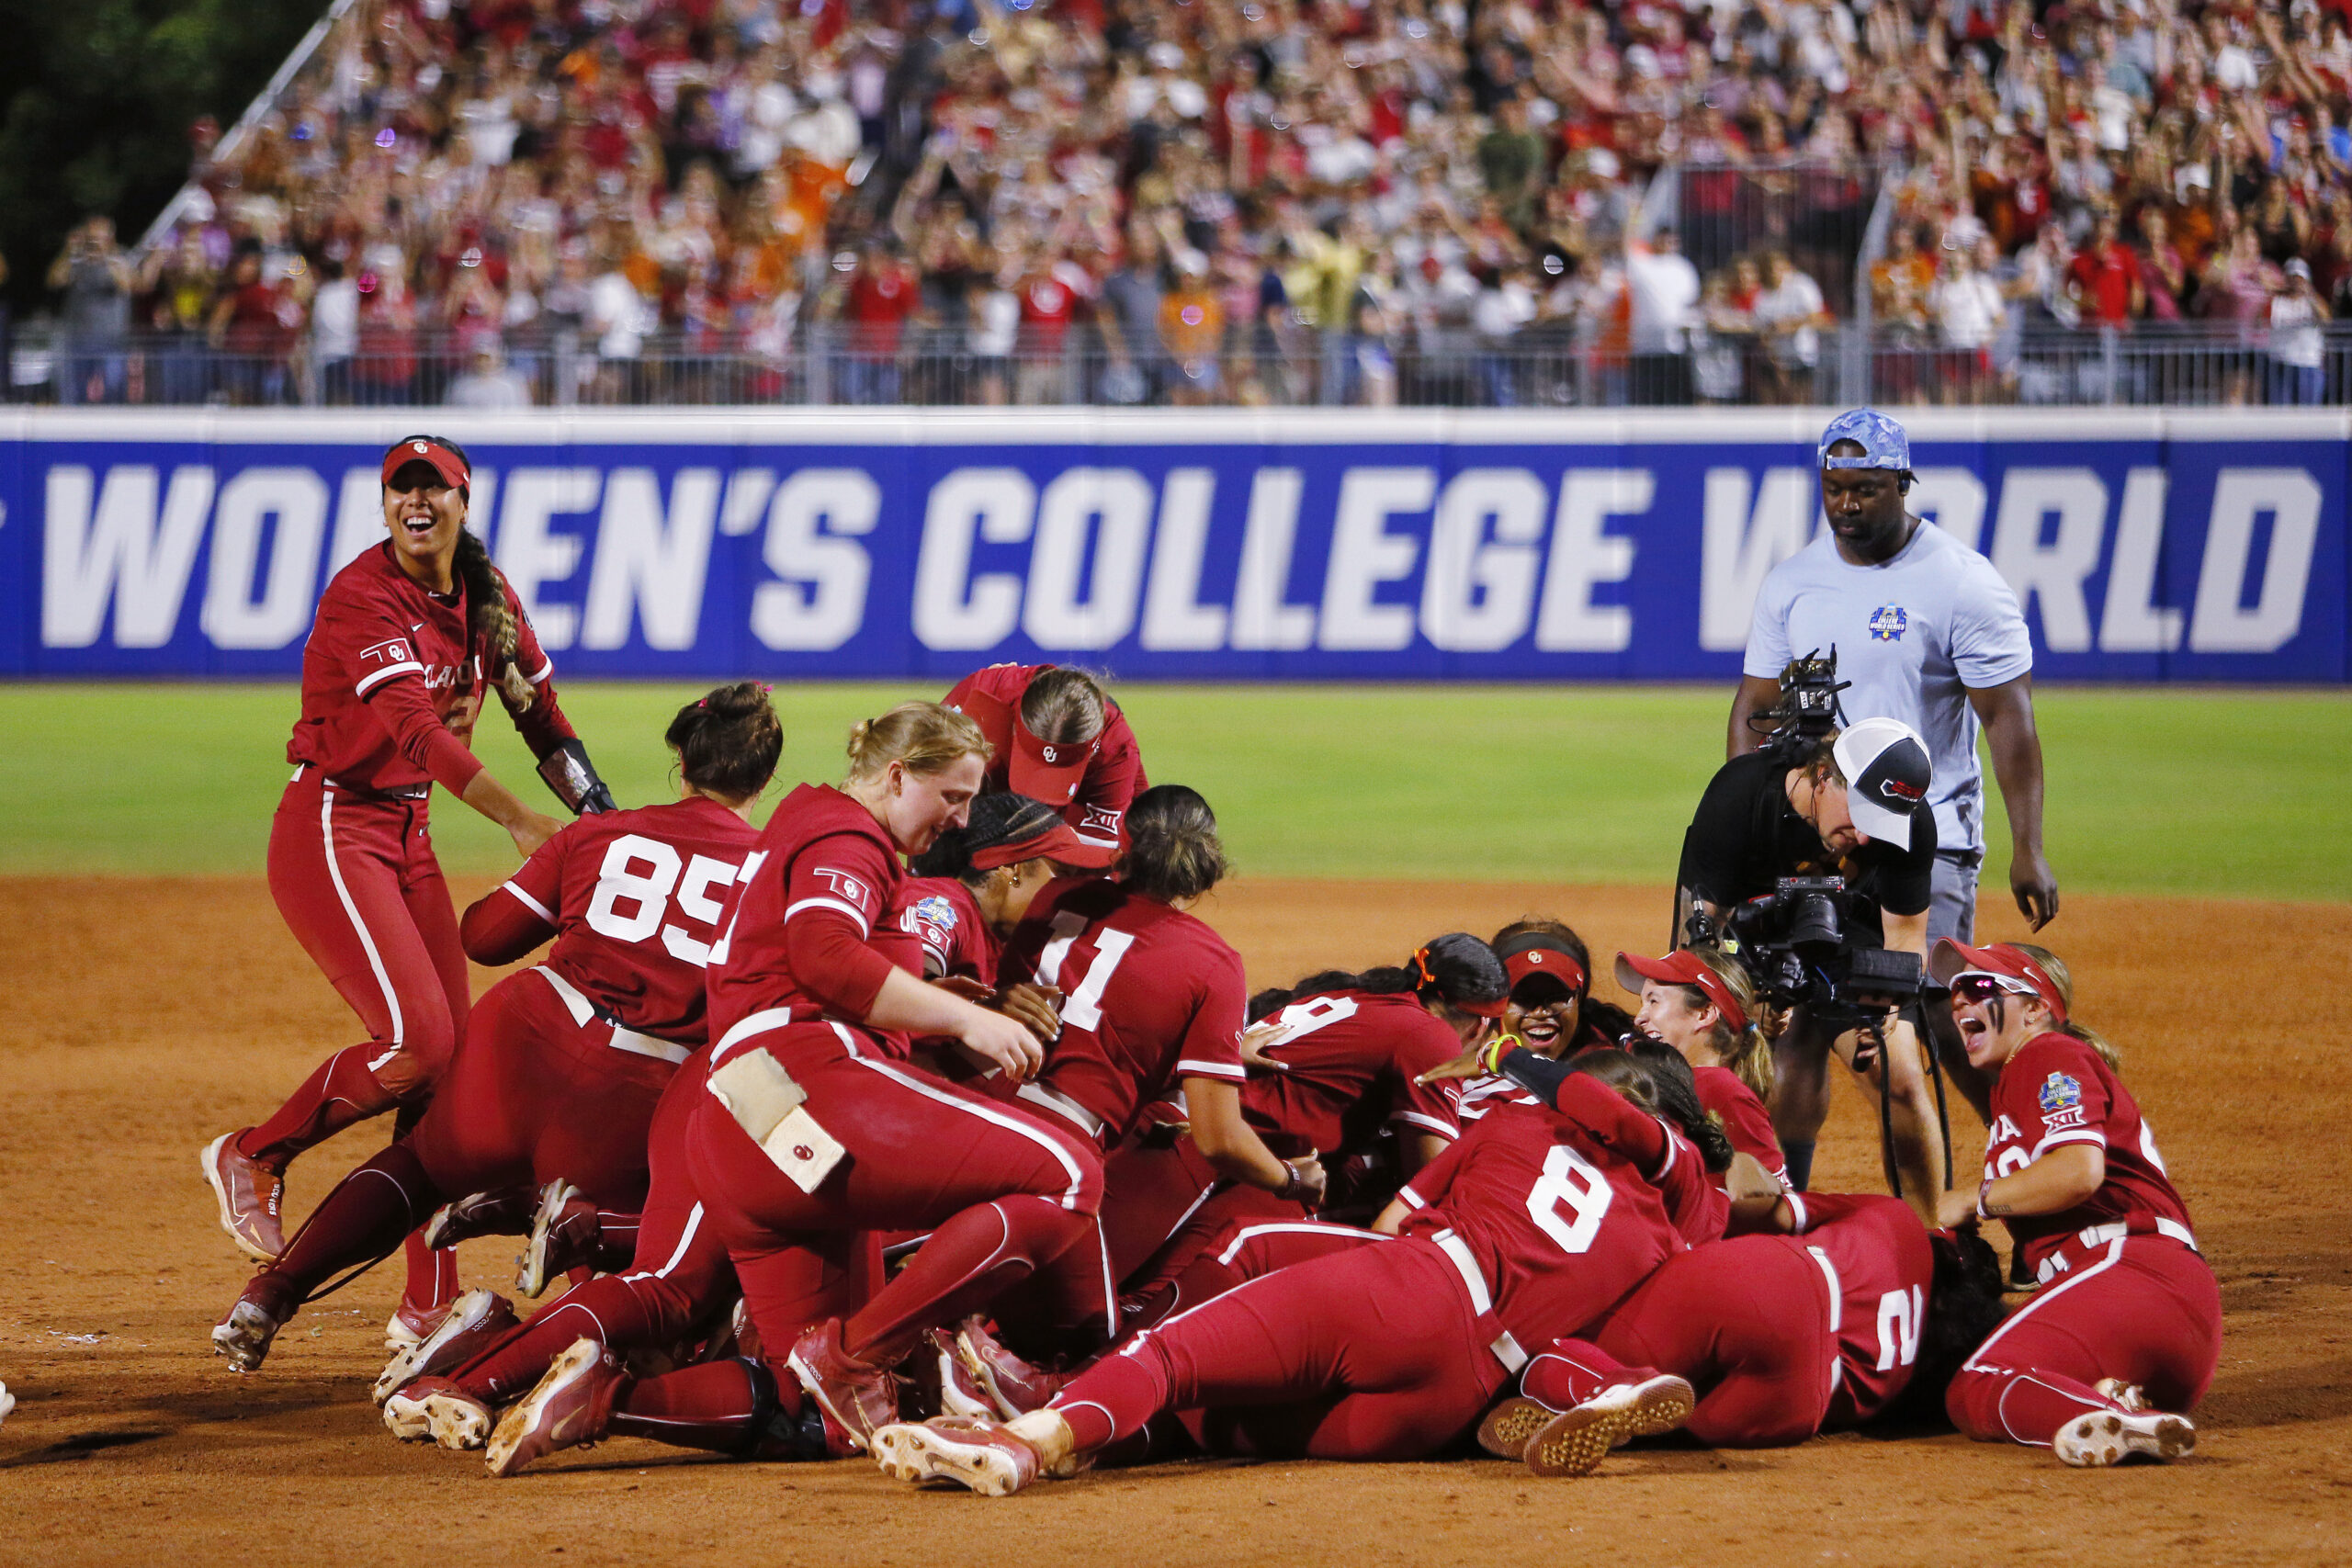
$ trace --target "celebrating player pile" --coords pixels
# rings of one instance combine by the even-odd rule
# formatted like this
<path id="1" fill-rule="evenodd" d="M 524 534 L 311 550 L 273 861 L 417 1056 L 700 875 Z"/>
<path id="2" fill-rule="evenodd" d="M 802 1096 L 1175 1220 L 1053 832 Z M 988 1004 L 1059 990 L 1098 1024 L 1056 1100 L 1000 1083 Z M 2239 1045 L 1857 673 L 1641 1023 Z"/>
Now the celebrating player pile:
<path id="1" fill-rule="evenodd" d="M 677 760 L 677 799 L 618 810 L 556 705 L 546 660 L 465 520 L 469 468 L 454 443 L 416 436 L 385 457 L 386 542 L 339 574 L 320 610 L 270 873 L 287 919 L 370 1030 L 269 1120 L 204 1151 L 225 1229 L 261 1265 L 212 1335 L 234 1370 L 257 1373 L 299 1308 L 408 1241 L 412 1270 L 375 1397 L 396 1437 L 478 1451 L 499 1477 L 617 1434 L 769 1461 L 870 1457 L 893 1476 L 1004 1495 L 1088 1469 L 1187 1454 L 1396 1461 L 1486 1450 L 1546 1475 L 1589 1474 L 1623 1444 L 1675 1431 L 1713 1446 L 1783 1445 L 1903 1411 L 2095 1466 L 2188 1455 L 2221 1337 L 2214 1280 L 2111 1048 L 2076 1021 L 2066 968 L 2043 948 L 1939 941 L 1900 1034 L 1886 981 L 1792 997 L 1774 934 L 1614 960 L 1631 1011 L 1590 994 L 1599 968 L 1574 929 L 1550 917 L 1430 938 L 1399 962 L 1250 994 L 1241 962 L 1198 907 L 1228 871 L 1212 804 L 1182 784 L 1148 785 L 1136 735 L 1098 678 L 1070 668 L 997 665 L 854 728 L 840 784 L 798 783 L 756 828 L 784 738 L 763 686 L 724 685 L 680 710 L 663 737 Z M 1792 1017 L 1856 1066 L 1919 1036 L 1932 1007 L 1990 1090 L 1991 1133 L 1980 1185 L 1892 1196 L 1809 1193 L 1776 1138 L 1776 1043 Z M 1881 717 L 1867 757 L 1817 735 L 1757 776 L 1754 810 L 1721 811 L 1724 863 L 1843 877 L 1877 832 L 1927 853 L 1926 750 Z M 431 781 L 509 827 L 526 862 L 455 920 L 423 829 Z M 396 1107 L 395 1137 L 283 1239 L 277 1207 L 286 1162 L 341 1125 Z M 561 827 L 522 806 L 470 758 L 473 715 L 495 690 L 581 820 Z M 527 1322 L 490 1289 L 458 1292 L 451 1244 L 487 1233 L 522 1236 L 518 1292 L 569 1286 Z M 2005 1228 L 2040 1292 L 2007 1317 L 1986 1220 Z M 461 957 L 504 964 L 552 945 L 469 1008 Z M 1724 886 L 1686 877 L 1688 904 L 1742 930 Z M 1807 962 L 1834 964 L 1815 912 Z"/>

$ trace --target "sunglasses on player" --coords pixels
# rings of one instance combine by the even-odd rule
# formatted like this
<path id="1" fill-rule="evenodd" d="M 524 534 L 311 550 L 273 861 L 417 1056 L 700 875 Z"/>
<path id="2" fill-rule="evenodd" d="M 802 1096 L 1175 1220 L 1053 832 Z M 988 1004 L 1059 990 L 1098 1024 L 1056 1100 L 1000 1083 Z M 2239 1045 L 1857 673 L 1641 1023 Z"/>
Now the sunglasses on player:
<path id="1" fill-rule="evenodd" d="M 1963 1002 L 1980 1003 L 2004 993 L 2032 997 L 2039 994 L 2030 984 L 2022 980 L 1979 971 L 1959 975 L 1950 984 L 1951 994 Z"/>

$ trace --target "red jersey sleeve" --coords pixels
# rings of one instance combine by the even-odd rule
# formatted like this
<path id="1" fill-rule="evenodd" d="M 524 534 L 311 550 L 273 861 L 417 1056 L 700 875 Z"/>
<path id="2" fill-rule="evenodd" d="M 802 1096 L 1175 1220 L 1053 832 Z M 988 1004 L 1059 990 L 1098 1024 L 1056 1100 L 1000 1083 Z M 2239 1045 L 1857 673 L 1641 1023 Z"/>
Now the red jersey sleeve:
<path id="1" fill-rule="evenodd" d="M 1727 1069 L 1716 1066 L 1694 1070 L 1694 1080 L 1702 1107 L 1718 1120 L 1735 1150 L 1755 1158 L 1771 1177 L 1786 1185 L 1786 1161 L 1771 1122 L 1770 1112 L 1752 1089 Z"/>
<path id="2" fill-rule="evenodd" d="M 435 709 L 424 684 L 424 664 L 419 660 L 411 630 L 395 605 L 368 594 L 335 594 L 322 602 L 313 633 L 338 666 L 353 695 L 362 701 L 392 739 L 403 758 L 452 793 L 460 795 L 484 766 L 448 728 Z"/>
<path id="3" fill-rule="evenodd" d="M 1065 818 L 1082 840 L 1101 847 L 1114 847 L 1124 840 L 1125 813 L 1136 795 L 1147 787 L 1139 751 L 1132 729 L 1115 705 L 1107 721 L 1102 741 L 1071 804 L 1063 810 Z"/>
<path id="4" fill-rule="evenodd" d="M 1208 964 L 1205 991 L 1188 1025 L 1176 1063 L 1175 1076 L 1216 1078 L 1239 1084 L 1247 1079 L 1238 1043 L 1244 1027 L 1247 998 L 1246 983 L 1238 956 L 1228 950 L 1217 954 Z"/>
<path id="5" fill-rule="evenodd" d="M 1441 1201 L 1451 1189 L 1469 1146 L 1474 1143 L 1477 1129 L 1473 1128 L 1473 1135 L 1457 1140 L 1429 1163 L 1423 1166 L 1399 1191 L 1398 1196 L 1411 1211 L 1428 1208 Z"/>
<path id="6" fill-rule="evenodd" d="M 1612 1152 L 1652 1179 L 1666 1173 L 1667 1161 L 1676 1152 L 1666 1126 L 1588 1073 L 1572 1072 L 1561 1084 L 1555 1101 L 1555 1109 L 1583 1130 L 1593 1141 Z"/>
<path id="7" fill-rule="evenodd" d="M 563 869 L 569 848 L 580 836 L 569 824 L 539 847 L 512 878 L 468 908 L 461 920 L 460 942 L 469 958 L 486 966 L 512 963 L 558 932 Z"/>
<path id="8" fill-rule="evenodd" d="M 1432 1017 L 1428 1019 L 1429 1027 L 1398 1032 L 1392 1068 L 1397 1078 L 1390 1121 L 1416 1132 L 1430 1134 L 1451 1141 L 1461 1136 L 1460 1111 L 1464 1080 L 1452 1079 L 1425 1084 L 1417 1081 L 1421 1074 L 1459 1055 L 1459 1043 L 1450 1029 Z"/>
<path id="9" fill-rule="evenodd" d="M 862 834 L 836 833 L 811 841 L 787 868 L 783 926 L 787 956 L 795 980 L 822 1005 L 855 1018 L 865 1018 L 892 968 L 891 961 L 868 944 L 868 938 L 884 916 L 880 890 L 889 885 L 892 871 L 879 844 Z"/>
<path id="10" fill-rule="evenodd" d="M 2113 1107 L 2105 1075 L 2075 1057 L 2090 1055 L 2088 1049 L 2062 1035 L 2051 1034 L 2028 1042 L 2004 1068 L 1995 1089 L 1993 1102 L 1996 1114 L 2006 1115 L 2018 1129 L 2018 1143 L 2026 1149 L 2029 1163 L 2059 1145 L 2082 1143 L 2103 1148 L 2108 1145 L 2107 1122 Z"/>

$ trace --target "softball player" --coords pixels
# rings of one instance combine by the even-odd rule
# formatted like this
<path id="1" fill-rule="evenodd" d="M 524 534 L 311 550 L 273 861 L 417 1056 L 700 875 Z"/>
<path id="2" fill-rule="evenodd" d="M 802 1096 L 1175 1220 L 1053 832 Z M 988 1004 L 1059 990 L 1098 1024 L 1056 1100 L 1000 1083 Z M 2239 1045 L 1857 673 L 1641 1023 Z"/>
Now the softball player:
<path id="1" fill-rule="evenodd" d="M 486 694 L 494 692 L 536 755 L 573 779 L 579 806 L 596 811 L 612 804 L 557 702 L 551 664 L 483 546 L 466 527 L 470 468 L 461 449 L 443 437 L 413 436 L 394 444 L 382 461 L 382 508 L 390 538 L 339 570 L 322 595 L 303 657 L 301 711 L 287 751 L 296 768 L 273 820 L 268 856 L 269 886 L 287 925 L 368 1030 L 368 1041 L 330 1056 L 266 1122 L 216 1138 L 200 1156 L 224 1228 L 245 1254 L 266 1263 L 280 1254 L 283 1173 L 293 1158 L 344 1127 L 395 1108 L 418 1109 L 460 1042 L 469 1009 L 469 984 L 454 911 L 428 836 L 428 795 L 435 782 L 504 828 L 526 856 L 557 831 L 559 822 L 525 806 L 469 752 L 470 734 Z M 410 1241 L 408 1286 L 387 1335 L 395 1345 L 422 1337 L 455 1293 L 454 1257 Z"/>
<path id="2" fill-rule="evenodd" d="M 1268 1070 L 1252 1076 L 1241 1096 L 1248 1122 L 1279 1155 L 1343 1173 L 1329 1201 L 1363 1219 L 1377 1213 L 1403 1181 L 1443 1151 L 1459 1134 L 1453 1084 L 1421 1081 L 1426 1068 L 1454 1059 L 1492 1028 L 1509 986 L 1500 963 L 1479 939 L 1456 931 L 1419 946 L 1404 965 L 1313 975 L 1288 988 L 1261 992 L 1250 999 L 1254 1058 Z M 1118 1258 L 1132 1271 L 1122 1310 L 1140 1321 L 1154 1321 L 1170 1303 L 1168 1288 L 1210 1242 L 1242 1221 L 1303 1221 L 1307 1206 L 1249 1187 L 1216 1189 L 1215 1176 L 1188 1138 L 1128 1145 L 1110 1160 L 1107 1173 L 1121 1200 L 1120 1228 L 1151 1237 L 1144 1257 Z"/>
<path id="3" fill-rule="evenodd" d="M 1614 1005 L 1589 997 L 1590 960 L 1587 945 L 1569 925 L 1546 917 L 1530 916 L 1503 927 L 1490 941 L 1511 987 L 1499 1031 L 1519 1040 L 1528 1049 L 1561 1060 L 1588 1048 L 1613 1044 L 1633 1027 L 1631 1016 Z M 1458 1115 L 1464 1125 L 1481 1117 L 1496 1097 L 1508 1099 L 1521 1092 L 1506 1079 L 1492 1075 L 1463 1080 Z"/>
<path id="4" fill-rule="evenodd" d="M 469 908 L 459 930 L 469 956 L 487 965 L 506 964 L 553 937 L 548 962 L 503 979 L 482 998 L 473 1031 L 415 1128 L 335 1188 L 281 1257 L 254 1276 L 213 1336 L 214 1347 L 241 1372 L 258 1369 L 283 1324 L 337 1270 L 382 1258 L 448 1198 L 526 1184 L 542 1194 L 517 1288 L 535 1296 L 552 1274 L 595 1258 L 607 1242 L 629 1249 L 645 1193 L 647 1134 L 655 1107 L 675 1066 L 706 1042 L 704 973 L 725 894 L 757 836 L 748 814 L 774 772 L 783 736 L 763 686 L 746 682 L 719 689 L 678 711 L 664 738 L 679 760 L 684 792 L 676 803 L 595 815 L 555 834 L 513 878 Z M 458 1362 L 487 1325 L 470 1322 L 452 1337 L 437 1329 L 386 1371 L 392 1387 Z M 626 1235 L 603 1235 L 604 1213 L 626 1217 Z"/>
<path id="5" fill-rule="evenodd" d="M 2002 1315 L 1998 1261 L 1980 1239 L 1929 1235 L 1908 1205 L 1886 1197 L 1785 1194 L 1779 1201 L 1769 1234 L 1714 1241 L 1670 1259 L 1580 1339 L 1556 1341 L 1532 1359 L 1521 1378 L 1521 1396 L 1503 1403 L 1482 1424 L 1479 1441 L 1497 1457 L 1522 1458 L 1539 1473 L 1558 1473 L 1561 1459 L 1589 1456 L 1574 1437 L 1660 1377 L 1679 1377 L 1694 1386 L 1698 1400 L 1683 1428 L 1710 1447 L 1779 1447 L 1872 1419 L 1922 1387 L 1939 1400 L 1951 1375 Z"/>
<path id="6" fill-rule="evenodd" d="M 1551 1104 L 1500 1107 L 1418 1175 L 1404 1195 L 1413 1212 L 1397 1240 L 1374 1241 L 1262 1277 L 1135 1337 L 1073 1381 L 1048 1407 L 1002 1424 L 950 1417 L 880 1429 L 872 1447 L 883 1469 L 906 1480 L 950 1479 L 992 1496 L 1017 1491 L 1043 1476 L 1067 1476 L 1164 1413 L 1183 1413 L 1190 1433 L 1213 1452 L 1386 1461 L 1422 1457 L 1466 1435 L 1505 1382 L 1526 1363 L 1521 1345 L 1559 1337 L 1558 1325 L 1589 1321 L 1680 1247 L 1648 1177 L 1668 1156 L 1664 1128 L 1589 1075 L 1560 1068 Z"/>
<path id="7" fill-rule="evenodd" d="M 1136 739 L 1121 710 L 1093 676 L 1081 670 L 1054 665 L 1025 666 L 1007 663 L 989 666 L 959 681 L 943 701 L 976 722 L 991 749 L 982 787 L 985 794 L 1012 790 L 1053 807 L 1089 842 L 1115 850 L 1123 844 L 1125 815 L 1133 800 L 1148 787 Z"/>
<path id="8" fill-rule="evenodd" d="M 983 794 L 971 803 L 967 826 L 943 833 L 933 846 L 910 861 L 899 925 L 916 934 L 942 974 L 964 976 L 993 990 L 1001 950 L 1039 893 L 1057 876 L 1102 868 L 1117 857 L 1115 848 L 1085 842 L 1051 807 L 1021 794 Z"/>
<path id="9" fill-rule="evenodd" d="M 2214 1376 L 2222 1339 L 2219 1293 L 2146 1122 L 2117 1075 L 2111 1046 L 2070 1018 L 2073 986 L 2064 965 L 2043 949 L 2020 943 L 1973 948 L 1945 939 L 1931 953 L 1930 974 L 1951 990 L 1951 1012 L 1973 1066 L 1995 1077 L 1985 1163 L 1977 1192 L 1944 1193 L 1939 1218 L 1949 1226 L 2001 1217 L 2042 1284 L 2040 1293 L 1993 1333 L 1954 1378 L 1946 1401 L 1953 1422 L 1974 1438 L 2052 1446 L 2067 1465 L 2101 1468 L 2135 1456 L 2165 1461 L 2193 1453 L 2196 1431 L 2188 1417 Z"/>
<path id="10" fill-rule="evenodd" d="M 1018 1081 L 1035 1075 L 1043 1051 L 1023 1025 L 909 975 L 867 942 L 877 921 L 899 902 L 902 854 L 926 851 L 943 829 L 965 824 L 989 746 L 970 719 L 937 705 L 910 702 L 852 732 L 850 776 L 842 788 L 802 785 L 777 808 L 745 868 L 743 893 L 712 960 L 710 1092 L 694 1105 L 686 1130 L 686 1161 L 707 1224 L 728 1247 L 752 1325 L 822 1414 L 829 1448 L 857 1449 L 897 1412 L 892 1370 L 937 1325 L 956 1321 L 1095 1235 L 1102 1170 L 1091 1144 L 1025 1111 L 968 1093 L 907 1064 L 879 1031 L 955 1038 Z M 568 1350 L 493 1432 L 486 1459 L 492 1474 L 509 1474 L 581 1431 L 576 1404 L 623 1374 L 600 1344 Z M 845 1321 L 835 1315 L 803 1332 L 809 1255 L 864 1248 L 869 1231 L 930 1232 L 901 1271 Z M 646 1396 L 676 1409 L 657 1378 Z M 797 1419 L 808 1406 L 779 1393 L 779 1402 Z"/>
<path id="11" fill-rule="evenodd" d="M 1773 1086 L 1773 1055 L 1753 987 L 1744 968 L 1718 951 L 1683 949 L 1652 960 L 1620 952 L 1615 962 L 1619 986 L 1641 998 L 1634 1029 L 1670 1046 L 1689 1063 L 1702 1104 L 1720 1121 L 1735 1149 L 1754 1158 L 1779 1184 L 1787 1185 L 1786 1163 L 1766 1107 Z"/>

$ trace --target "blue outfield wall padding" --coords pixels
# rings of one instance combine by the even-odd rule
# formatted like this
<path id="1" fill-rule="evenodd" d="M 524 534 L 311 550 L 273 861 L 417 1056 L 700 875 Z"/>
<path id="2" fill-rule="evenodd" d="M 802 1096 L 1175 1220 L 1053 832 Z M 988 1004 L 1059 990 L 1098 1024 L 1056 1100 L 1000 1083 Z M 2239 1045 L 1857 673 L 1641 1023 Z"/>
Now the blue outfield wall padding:
<path id="1" fill-rule="evenodd" d="M 0 675 L 259 677 L 294 674 L 317 597 L 332 570 L 382 537 L 379 457 L 389 440 L 424 428 L 463 442 L 477 466 L 473 516 L 565 672 L 583 676 L 905 677 L 942 683 L 991 660 L 1077 660 L 1144 680 L 1724 680 L 1736 676 L 1757 585 L 1821 526 L 1814 445 L 1827 411 L 1690 411 L 1647 413 L 1295 411 L 614 410 L 519 412 L 14 410 L 0 418 Z M 1920 479 L 1912 507 L 1988 554 L 2026 604 L 2041 680 L 2342 683 L 2351 677 L 2347 411 L 1904 411 Z"/>

